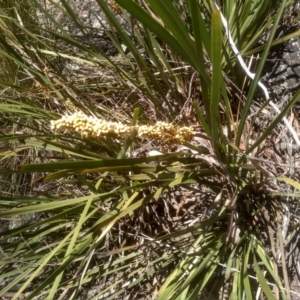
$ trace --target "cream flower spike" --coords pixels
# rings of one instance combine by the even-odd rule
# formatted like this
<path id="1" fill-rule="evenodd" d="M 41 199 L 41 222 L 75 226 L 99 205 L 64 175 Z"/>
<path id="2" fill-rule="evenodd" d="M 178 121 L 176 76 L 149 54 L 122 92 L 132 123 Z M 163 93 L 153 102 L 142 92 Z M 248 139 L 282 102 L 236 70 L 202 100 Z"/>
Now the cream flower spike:
<path id="1" fill-rule="evenodd" d="M 176 126 L 170 123 L 162 122 L 157 122 L 153 125 L 142 125 L 130 126 L 117 122 L 113 122 L 107 121 L 83 114 L 82 112 L 75 112 L 74 114 L 65 116 L 58 120 L 51 121 L 51 130 L 55 131 L 58 130 L 67 130 L 71 132 L 75 132 L 85 137 L 93 137 L 97 138 L 104 137 L 109 134 L 114 134 L 119 138 L 127 138 L 135 129 L 137 132 L 137 138 L 154 139 L 160 141 L 163 148 L 168 148 L 174 145 L 191 141 L 195 133 L 191 127 L 182 127 Z"/>

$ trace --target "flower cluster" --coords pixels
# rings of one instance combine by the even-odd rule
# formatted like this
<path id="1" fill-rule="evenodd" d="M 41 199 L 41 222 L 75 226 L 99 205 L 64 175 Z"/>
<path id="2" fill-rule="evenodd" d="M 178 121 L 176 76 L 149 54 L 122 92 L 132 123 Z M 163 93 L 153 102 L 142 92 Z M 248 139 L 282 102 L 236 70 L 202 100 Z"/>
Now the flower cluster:
<path id="1" fill-rule="evenodd" d="M 156 122 L 155 124 L 150 126 L 144 125 L 138 126 L 138 137 L 159 140 L 161 141 L 162 146 L 167 147 L 177 144 L 181 144 L 189 141 L 194 137 L 194 130 L 190 127 L 182 127 L 176 126 L 170 123 L 160 122 Z"/>
<path id="2" fill-rule="evenodd" d="M 154 139 L 161 142 L 162 147 L 167 148 L 173 145 L 190 141 L 194 135 L 194 130 L 190 127 L 184 127 L 174 126 L 173 124 L 162 122 L 158 122 L 152 126 L 142 125 L 131 126 L 116 122 L 110 122 L 90 116 L 87 116 L 81 112 L 77 112 L 72 115 L 64 116 L 60 120 L 51 121 L 51 130 L 67 130 L 71 132 L 76 132 L 85 137 L 95 137 L 97 138 L 104 137 L 109 134 L 113 134 L 119 138 L 128 137 L 135 129 L 137 132 L 137 137 L 140 138 Z"/>
<path id="3" fill-rule="evenodd" d="M 70 100 L 69 98 L 65 103 L 66 108 L 71 112 L 75 112 L 79 110 L 78 109 Z"/>
<path id="4" fill-rule="evenodd" d="M 114 14 L 117 15 L 121 14 L 122 12 L 119 5 L 118 4 L 115 0 L 112 0 L 107 3 L 108 5 L 111 9 Z"/>

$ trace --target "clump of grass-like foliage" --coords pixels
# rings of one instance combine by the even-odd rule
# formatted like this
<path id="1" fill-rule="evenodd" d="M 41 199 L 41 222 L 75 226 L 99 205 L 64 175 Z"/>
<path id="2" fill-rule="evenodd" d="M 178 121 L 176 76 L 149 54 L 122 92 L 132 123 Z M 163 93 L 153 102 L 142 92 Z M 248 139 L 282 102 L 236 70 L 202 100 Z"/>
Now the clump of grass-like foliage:
<path id="1" fill-rule="evenodd" d="M 231 299 L 253 299 L 261 293 L 265 299 L 289 299 L 291 275 L 286 264 L 281 225 L 288 206 L 281 205 L 282 195 L 272 196 L 271 191 L 279 181 L 270 177 L 254 156 L 262 141 L 266 139 L 298 97 L 298 92 L 280 116 L 260 133 L 255 143 L 247 145 L 245 130 L 250 107 L 257 90 L 257 84 L 283 13 L 291 7 L 293 1 L 280 1 L 274 6 L 272 1 L 220 1 L 221 10 L 211 1 L 178 1 L 98 0 L 93 3 L 106 15 L 102 33 L 115 50 L 114 55 L 105 52 L 97 43 L 90 25 L 85 23 L 71 1 L 10 1 L 2 3 L 0 23 L 1 84 L 0 105 L 1 120 L 0 153 L 1 162 L 0 235 L 1 264 L 0 269 L 0 298 L 11 294 L 14 300 L 21 296 L 25 299 L 216 299 L 227 296 Z M 244 53 L 261 53 L 254 80 L 247 79 L 228 40 L 221 17 L 221 12 L 227 20 L 232 37 L 245 61 L 250 61 Z M 56 18 L 61 13 L 80 34 L 75 36 Z M 258 47 L 262 34 L 269 36 L 263 48 Z"/>

